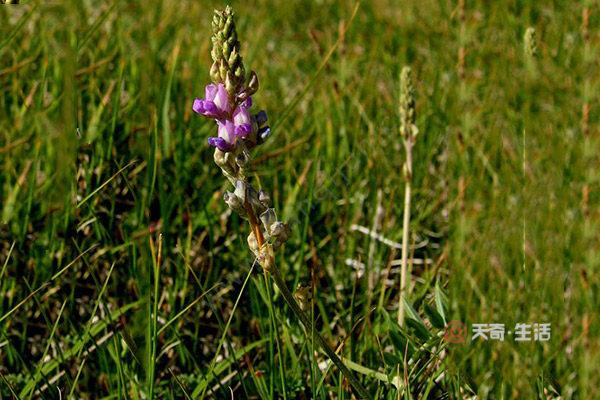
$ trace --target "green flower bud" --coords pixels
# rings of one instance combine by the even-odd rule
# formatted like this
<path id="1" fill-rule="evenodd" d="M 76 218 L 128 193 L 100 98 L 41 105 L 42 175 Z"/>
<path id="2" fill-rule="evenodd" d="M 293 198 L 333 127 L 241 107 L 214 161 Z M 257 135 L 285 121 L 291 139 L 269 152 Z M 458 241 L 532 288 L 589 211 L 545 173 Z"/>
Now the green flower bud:
<path id="1" fill-rule="evenodd" d="M 230 94 L 235 93 L 236 86 L 235 82 L 235 78 L 231 72 L 227 72 L 227 74 L 225 78 L 225 87 L 228 93 Z"/>
<path id="2" fill-rule="evenodd" d="M 218 62 L 214 62 L 211 67 L 210 70 L 210 76 L 213 82 L 215 82 L 219 81 L 220 77 L 219 72 L 219 64 Z"/>
<path id="3" fill-rule="evenodd" d="M 211 70 L 211 78 L 214 83 L 224 83 L 231 98 L 242 88 L 245 81 L 245 70 L 240 52 L 240 46 L 235 25 L 234 14 L 231 7 L 227 6 L 225 10 L 221 11 L 215 11 L 212 24 L 213 32 L 213 47 L 211 53 L 213 60 L 219 67 L 218 75 L 215 71 L 216 67 Z"/>

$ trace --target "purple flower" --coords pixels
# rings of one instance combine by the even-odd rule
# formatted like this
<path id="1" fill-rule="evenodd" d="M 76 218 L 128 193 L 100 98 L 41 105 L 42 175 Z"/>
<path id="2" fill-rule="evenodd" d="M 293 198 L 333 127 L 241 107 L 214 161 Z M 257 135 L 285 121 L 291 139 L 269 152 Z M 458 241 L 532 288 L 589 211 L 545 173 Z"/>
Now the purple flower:
<path id="1" fill-rule="evenodd" d="M 218 85 L 212 84 L 207 85 L 205 89 L 205 99 L 195 98 L 193 105 L 193 110 L 197 113 L 210 118 L 219 119 L 227 118 L 231 111 L 231 106 L 227 92 L 223 84 L 219 83 Z"/>
<path id="2" fill-rule="evenodd" d="M 218 132 L 218 137 L 209 137 L 208 140 L 209 145 L 219 148 L 222 151 L 229 151 L 233 149 L 236 140 L 234 123 L 230 120 L 217 120 Z"/>
<path id="3" fill-rule="evenodd" d="M 252 129 L 252 122 L 250 114 L 248 110 L 244 105 L 244 103 L 247 103 L 249 99 L 237 107 L 233 114 L 233 121 L 235 128 L 235 135 L 238 137 L 245 138 L 251 133 Z"/>
<path id="4" fill-rule="evenodd" d="M 224 152 L 230 151 L 233 147 L 232 145 L 228 143 L 225 139 L 218 137 L 209 137 L 208 140 L 208 144 L 211 146 L 216 147 L 220 150 Z"/>
<path id="5" fill-rule="evenodd" d="M 234 148 L 238 138 L 245 138 L 253 132 L 253 120 L 248 109 L 252 106 L 252 100 L 250 96 L 241 103 L 232 111 L 232 105 L 229 101 L 228 95 L 223 84 L 210 84 L 206 86 L 206 99 L 195 99 L 193 107 L 194 111 L 210 118 L 217 119 L 218 137 L 208 137 L 208 144 L 223 151 L 230 151 Z"/>

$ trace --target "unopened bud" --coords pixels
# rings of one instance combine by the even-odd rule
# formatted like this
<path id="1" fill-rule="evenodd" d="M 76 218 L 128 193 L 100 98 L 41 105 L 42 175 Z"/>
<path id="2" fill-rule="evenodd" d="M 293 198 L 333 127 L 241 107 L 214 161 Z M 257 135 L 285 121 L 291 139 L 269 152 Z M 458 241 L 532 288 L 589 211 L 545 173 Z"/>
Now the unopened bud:
<path id="1" fill-rule="evenodd" d="M 258 255 L 258 249 L 259 251 L 258 244 L 258 243 L 254 234 L 254 232 L 252 232 L 248 235 L 247 240 L 247 242 L 250 249 L 255 255 Z"/>
<path id="2" fill-rule="evenodd" d="M 270 226 L 270 230 L 269 230 L 271 238 L 272 237 L 274 237 L 282 241 L 286 241 L 289 235 L 289 229 L 288 225 L 280 221 L 276 221 Z"/>
<path id="3" fill-rule="evenodd" d="M 226 75 L 225 80 L 225 87 L 229 95 L 232 96 L 235 94 L 237 84 L 236 86 L 235 80 L 233 76 L 229 71 Z"/>
<path id="4" fill-rule="evenodd" d="M 235 189 L 234 193 L 236 197 L 238 197 L 241 203 L 245 203 L 246 199 L 246 187 L 247 187 L 245 182 L 241 180 L 237 180 L 235 184 Z"/>
<path id="5" fill-rule="evenodd" d="M 258 89 L 259 87 L 259 83 L 257 75 L 255 71 L 251 71 L 248 79 L 247 88 L 250 95 L 254 94 Z"/>
<path id="6" fill-rule="evenodd" d="M 263 225 L 265 230 L 270 234 L 270 228 L 277 220 L 276 214 L 274 209 L 272 208 L 267 208 L 267 210 L 262 213 L 259 217 Z"/>
<path id="7" fill-rule="evenodd" d="M 237 197 L 234 193 L 230 192 L 225 192 L 223 196 L 223 199 L 230 209 L 238 213 L 243 216 L 246 215 L 243 205 L 243 204 L 239 197 Z"/>
<path id="8" fill-rule="evenodd" d="M 216 83 L 220 82 L 219 65 L 219 64 L 216 60 L 212 65 L 210 69 L 210 76 L 212 81 Z"/>
<path id="9" fill-rule="evenodd" d="M 271 271 L 274 263 L 273 249 L 271 245 L 266 242 L 258 251 L 257 259 L 262 268 L 269 273 Z"/>
<path id="10" fill-rule="evenodd" d="M 262 190 L 260 190 L 259 193 L 259 201 L 264 205 L 268 208 L 271 204 L 271 199 L 269 195 L 266 191 Z"/>

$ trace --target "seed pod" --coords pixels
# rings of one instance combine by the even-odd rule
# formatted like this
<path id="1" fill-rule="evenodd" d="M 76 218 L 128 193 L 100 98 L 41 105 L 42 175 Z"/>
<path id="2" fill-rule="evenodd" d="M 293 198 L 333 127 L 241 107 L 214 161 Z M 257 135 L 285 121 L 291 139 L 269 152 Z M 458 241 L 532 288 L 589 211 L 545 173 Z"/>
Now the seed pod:
<path id="1" fill-rule="evenodd" d="M 310 307 L 312 299 L 312 290 L 311 286 L 307 284 L 303 284 L 299 283 L 296 290 L 294 292 L 294 297 L 303 311 L 307 311 Z"/>
<path id="2" fill-rule="evenodd" d="M 273 266 L 274 261 L 273 248 L 269 243 L 265 243 L 259 250 L 258 253 L 257 260 L 261 266 L 265 271 L 270 272 Z"/>

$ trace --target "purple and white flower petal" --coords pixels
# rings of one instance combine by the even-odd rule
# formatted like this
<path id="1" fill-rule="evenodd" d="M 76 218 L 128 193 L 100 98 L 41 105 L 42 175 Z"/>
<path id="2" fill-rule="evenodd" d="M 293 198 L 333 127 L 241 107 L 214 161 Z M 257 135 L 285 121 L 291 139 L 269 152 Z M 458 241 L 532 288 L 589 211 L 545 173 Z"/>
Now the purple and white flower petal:
<path id="1" fill-rule="evenodd" d="M 225 87 L 222 83 L 218 83 L 216 93 L 211 87 L 211 96 L 214 91 L 215 94 L 212 100 L 217 107 L 225 113 L 228 114 L 231 112 L 231 105 L 229 100 L 229 96 Z"/>
<path id="2" fill-rule="evenodd" d="M 217 120 L 218 132 L 218 137 L 209 137 L 208 140 L 209 145 L 216 147 L 225 152 L 230 151 L 234 148 L 236 140 L 235 130 L 235 126 L 232 120 Z"/>
<path id="3" fill-rule="evenodd" d="M 247 108 L 240 104 L 236 109 L 233 115 L 233 119 L 235 127 L 235 132 L 236 136 L 244 138 L 252 132 L 252 122 L 250 114 L 247 109 Z"/>
<path id="4" fill-rule="evenodd" d="M 223 84 L 217 84 L 219 85 L 211 84 L 207 85 L 205 89 L 205 99 L 195 99 L 193 105 L 193 109 L 195 112 L 207 117 L 216 119 L 227 117 L 231 111 L 231 106 L 226 89 Z"/>
<path id="5" fill-rule="evenodd" d="M 229 151 L 233 149 L 233 146 L 224 139 L 220 137 L 209 137 L 208 140 L 208 144 L 214 147 L 216 147 L 220 150 L 225 152 Z"/>
<path id="6" fill-rule="evenodd" d="M 256 121 L 259 126 L 263 125 L 267 122 L 268 118 L 267 119 L 267 114 L 264 110 L 260 110 L 255 116 L 255 119 Z"/>
<path id="7" fill-rule="evenodd" d="M 240 106 L 245 108 L 247 109 L 252 107 L 253 102 L 251 97 L 247 97 L 240 105 Z"/>
<path id="8" fill-rule="evenodd" d="M 218 130 L 218 137 L 222 138 L 231 145 L 235 144 L 236 139 L 234 122 L 230 120 L 217 120 Z"/>
<path id="9" fill-rule="evenodd" d="M 246 138 L 252 131 L 252 125 L 248 123 L 249 124 L 244 124 L 235 126 L 235 134 L 237 137 Z"/>
<path id="10" fill-rule="evenodd" d="M 263 141 L 269 137 L 271 133 L 270 127 L 267 126 L 260 129 L 259 128 L 258 135 L 262 141 Z"/>
<path id="11" fill-rule="evenodd" d="M 215 104 L 211 101 L 200 99 L 195 99 L 193 106 L 193 111 L 204 116 L 211 118 L 218 118 L 222 116 L 222 113 Z"/>

